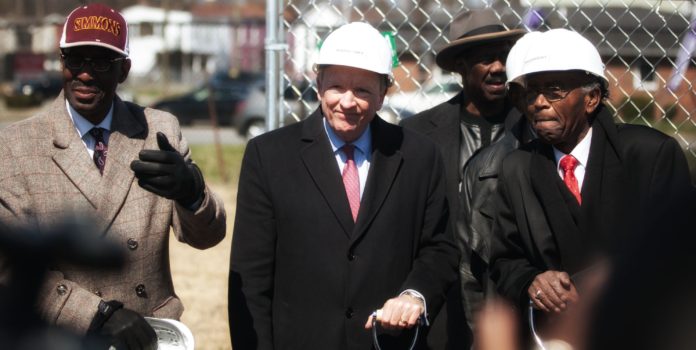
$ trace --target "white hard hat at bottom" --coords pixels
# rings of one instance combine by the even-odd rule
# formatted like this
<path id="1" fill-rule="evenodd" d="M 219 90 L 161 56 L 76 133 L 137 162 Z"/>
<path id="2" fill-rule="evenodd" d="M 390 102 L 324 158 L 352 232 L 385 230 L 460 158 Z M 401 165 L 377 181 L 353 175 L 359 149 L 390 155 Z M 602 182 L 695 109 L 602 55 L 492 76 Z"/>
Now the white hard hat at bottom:
<path id="1" fill-rule="evenodd" d="M 508 76 L 511 80 L 530 74 L 544 72 L 578 70 L 587 72 L 601 79 L 605 87 L 608 86 L 608 80 L 604 73 L 605 67 L 595 46 L 588 40 L 578 33 L 570 30 L 558 28 L 543 32 L 535 32 L 529 33 L 519 40 L 510 51 L 506 65 Z"/>
<path id="2" fill-rule="evenodd" d="M 377 30 L 367 23 L 358 22 L 354 22 L 342 26 L 331 33 L 324 41 L 320 49 L 316 65 L 339 65 L 357 68 L 391 76 L 392 72 L 392 50 L 387 38 L 381 35 Z"/>

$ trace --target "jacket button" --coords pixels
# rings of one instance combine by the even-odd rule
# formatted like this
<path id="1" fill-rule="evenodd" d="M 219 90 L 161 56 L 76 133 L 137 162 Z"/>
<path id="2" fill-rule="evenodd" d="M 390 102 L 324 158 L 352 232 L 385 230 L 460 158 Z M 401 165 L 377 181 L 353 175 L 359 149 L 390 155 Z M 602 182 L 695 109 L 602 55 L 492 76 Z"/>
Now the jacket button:
<path id="1" fill-rule="evenodd" d="M 142 284 L 138 284 L 135 289 L 136 293 L 137 296 L 145 298 L 147 295 L 145 286 Z"/>
<path id="2" fill-rule="evenodd" d="M 345 314 L 346 318 L 351 319 L 354 315 L 354 311 L 353 309 L 349 307 L 345 312 Z"/>
<path id="3" fill-rule="evenodd" d="M 67 286 L 63 284 L 59 284 L 56 289 L 58 294 L 62 296 L 66 294 L 68 291 L 68 290 Z"/>
<path id="4" fill-rule="evenodd" d="M 349 261 L 351 261 L 355 260 L 356 257 L 354 253 L 352 252 L 348 252 L 347 257 Z"/>
<path id="5" fill-rule="evenodd" d="M 138 248 L 138 243 L 135 239 L 131 238 L 130 237 L 127 241 L 127 246 L 130 250 L 134 250 Z"/>

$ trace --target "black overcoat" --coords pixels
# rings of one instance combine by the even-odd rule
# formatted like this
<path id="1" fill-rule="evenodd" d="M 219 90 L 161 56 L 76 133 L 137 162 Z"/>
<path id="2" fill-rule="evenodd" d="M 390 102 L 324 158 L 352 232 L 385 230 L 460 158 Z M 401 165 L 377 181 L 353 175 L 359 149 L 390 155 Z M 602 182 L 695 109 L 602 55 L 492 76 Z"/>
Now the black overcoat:
<path id="1" fill-rule="evenodd" d="M 594 120 L 589 157 L 582 189 L 582 206 L 578 204 L 558 175 L 551 147 L 536 140 L 514 151 L 503 160 L 497 196 L 497 211 L 491 250 L 492 276 L 500 293 L 523 306 L 528 303 L 527 289 L 536 275 L 548 270 L 566 271 L 573 276 L 592 266 L 597 256 L 609 254 L 620 247 L 624 239 L 631 239 L 631 233 L 639 229 L 656 209 L 691 188 L 687 164 L 682 150 L 674 139 L 648 127 L 614 123 L 608 112 L 603 109 Z"/>
<path id="2" fill-rule="evenodd" d="M 425 296 L 429 308 L 436 311 L 443 302 L 446 289 L 455 278 L 458 255 L 449 226 L 442 159 L 435 145 L 424 137 L 375 117 L 371 124 L 373 150 L 370 168 L 357 220 L 353 222 L 339 170 L 323 125 L 321 111 L 317 110 L 304 121 L 257 137 L 248 143 L 241 170 L 232 248 L 229 303 L 231 337 L 235 349 L 369 349 L 371 345 L 370 333 L 363 328 L 369 314 L 405 289 L 415 289 Z"/>

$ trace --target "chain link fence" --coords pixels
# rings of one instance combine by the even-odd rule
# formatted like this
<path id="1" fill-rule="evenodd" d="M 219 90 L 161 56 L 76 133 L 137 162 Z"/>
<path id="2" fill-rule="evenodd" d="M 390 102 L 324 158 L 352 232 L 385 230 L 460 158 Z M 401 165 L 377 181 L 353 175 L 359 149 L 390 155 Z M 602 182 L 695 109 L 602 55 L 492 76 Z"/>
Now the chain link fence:
<path id="1" fill-rule="evenodd" d="M 693 86 L 696 76 L 696 5 L 694 1 L 670 0 L 390 0 L 321 1 L 303 0 L 288 0 L 277 6 L 285 52 L 279 59 L 283 74 L 277 78 L 284 98 L 277 115 L 279 126 L 299 120 L 307 116 L 317 105 L 312 65 L 320 42 L 332 30 L 343 24 L 354 21 L 363 21 L 393 35 L 399 62 L 394 69 L 396 84 L 389 92 L 380 116 L 393 123 L 445 101 L 461 88 L 460 76 L 442 71 L 435 63 L 435 55 L 441 47 L 448 43 L 448 24 L 461 11 L 477 7 L 491 7 L 508 27 L 542 31 L 552 28 L 567 28 L 580 32 L 596 45 L 606 64 L 610 87 L 609 107 L 615 111 L 618 119 L 623 122 L 643 124 L 654 127 L 676 138 L 684 148 L 691 165 L 692 174 L 696 173 L 696 91 Z"/>

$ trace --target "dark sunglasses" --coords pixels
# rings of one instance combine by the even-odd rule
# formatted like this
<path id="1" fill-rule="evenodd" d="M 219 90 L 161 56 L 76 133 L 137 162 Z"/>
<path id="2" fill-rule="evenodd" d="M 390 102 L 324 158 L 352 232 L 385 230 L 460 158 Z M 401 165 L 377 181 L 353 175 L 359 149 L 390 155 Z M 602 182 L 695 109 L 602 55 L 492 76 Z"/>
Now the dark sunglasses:
<path id="1" fill-rule="evenodd" d="M 589 87 L 593 84 L 589 82 L 577 82 L 575 83 L 570 83 L 565 85 L 561 84 L 555 84 L 539 87 L 526 87 L 523 93 L 527 101 L 534 101 L 540 94 L 543 95 L 548 102 L 555 102 L 565 99 L 574 89 Z"/>
<path id="2" fill-rule="evenodd" d="M 92 58 L 62 54 L 61 57 L 63 61 L 65 66 L 69 69 L 74 70 L 79 70 L 83 68 L 86 62 L 90 64 L 93 70 L 97 72 L 106 72 L 110 70 L 115 62 L 121 61 L 126 59 L 125 57 L 109 58 Z"/>
<path id="3" fill-rule="evenodd" d="M 548 102 L 554 102 L 559 101 L 563 99 L 573 90 L 578 87 L 568 88 L 557 86 L 546 86 L 544 87 L 529 87 L 524 91 L 524 95 L 527 101 L 531 101 L 536 99 L 539 95 L 539 94 L 543 95 Z"/>

